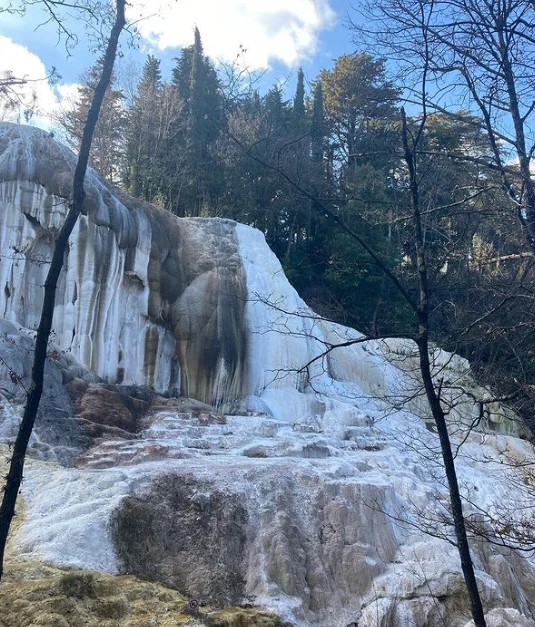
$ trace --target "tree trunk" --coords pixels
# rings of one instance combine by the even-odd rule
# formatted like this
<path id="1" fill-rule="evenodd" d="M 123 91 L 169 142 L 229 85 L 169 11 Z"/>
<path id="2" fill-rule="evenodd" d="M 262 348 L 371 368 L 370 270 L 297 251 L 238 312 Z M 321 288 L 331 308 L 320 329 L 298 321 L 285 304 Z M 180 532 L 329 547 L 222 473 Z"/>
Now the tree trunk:
<path id="1" fill-rule="evenodd" d="M 432 380 L 428 338 L 426 334 L 419 338 L 418 342 L 420 369 L 426 394 L 437 429 L 439 437 L 443 462 L 448 485 L 450 501 L 457 547 L 460 558 L 462 570 L 469 599 L 475 627 L 486 627 L 484 612 L 476 580 L 467 536 L 462 504 L 451 445 L 444 412 Z"/>
<path id="2" fill-rule="evenodd" d="M 414 255 L 418 277 L 419 291 L 418 319 L 419 327 L 417 343 L 420 369 L 425 391 L 438 432 L 443 462 L 448 485 L 451 508 L 458 551 L 475 627 L 486 627 L 484 613 L 475 575 L 467 537 L 465 522 L 452 450 L 444 412 L 432 379 L 432 369 L 429 357 L 429 289 L 421 217 L 419 189 L 416 167 L 416 160 L 413 148 L 409 145 L 407 123 L 405 112 L 402 107 L 401 111 L 402 125 L 402 141 L 405 161 L 409 172 L 410 189 L 413 213 L 414 239 Z M 425 117 L 420 124 L 425 125 Z"/>
<path id="3" fill-rule="evenodd" d="M 57 282 L 63 265 L 69 237 L 81 212 L 85 197 L 84 182 L 94 130 L 98 119 L 102 102 L 109 84 L 116 55 L 119 37 L 125 25 L 125 0 L 116 0 L 116 18 L 108 40 L 101 76 L 95 91 L 84 129 L 73 181 L 72 202 L 65 221 L 58 235 L 45 285 L 44 298 L 40 321 L 37 332 L 31 379 L 26 405 L 15 443 L 0 508 L 0 581 L 3 573 L 4 554 L 8 535 L 22 478 L 27 447 L 34 425 L 42 393 L 47 349 L 54 311 Z"/>

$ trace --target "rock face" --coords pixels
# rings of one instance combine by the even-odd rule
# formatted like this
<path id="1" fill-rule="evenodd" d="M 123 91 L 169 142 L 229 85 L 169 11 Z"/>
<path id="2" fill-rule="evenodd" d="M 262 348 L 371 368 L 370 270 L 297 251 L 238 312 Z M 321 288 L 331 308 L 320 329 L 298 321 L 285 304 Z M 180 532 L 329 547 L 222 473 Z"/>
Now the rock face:
<path id="1" fill-rule="evenodd" d="M 111 382 L 147 385 L 161 392 L 178 390 L 184 395 L 219 404 L 242 396 L 245 377 L 246 338 L 244 329 L 245 279 L 239 255 L 234 223 L 223 220 L 178 220 L 168 213 L 113 192 L 94 172 L 89 172 L 86 182 L 85 214 L 78 220 L 65 261 L 65 270 L 60 281 L 53 327 L 57 343 L 98 375 Z M 2 124 L 0 147 L 0 249 L 4 252 L 0 269 L 0 312 L 3 317 L 31 329 L 37 326 L 43 297 L 42 289 L 56 234 L 67 212 L 74 156 L 44 133 L 27 127 Z"/>
<path id="2" fill-rule="evenodd" d="M 95 381 L 95 377 L 68 356 L 58 351 L 51 351 L 45 367 L 45 383 L 36 421 L 37 427 L 30 442 L 31 451 L 43 458 L 56 460 L 70 465 L 77 456 L 92 444 L 92 438 L 82 427 L 79 421 L 73 419 L 74 410 L 71 396 L 63 383 L 75 375 L 84 377 L 90 381 Z M 0 437 L 4 440 L 15 440 L 22 406 L 29 386 L 34 344 L 32 334 L 20 331 L 14 324 L 0 319 L 0 391 L 2 420 L 0 424 Z"/>
<path id="3" fill-rule="evenodd" d="M 222 219 L 182 219 L 114 190 L 91 169 L 86 180 L 85 213 L 77 220 L 58 287 L 52 337 L 61 350 L 108 383 L 144 385 L 164 394 L 178 394 L 220 407 L 247 397 L 261 395 L 266 388 L 311 389 L 320 393 L 326 384 L 332 392 L 332 380 L 348 381 L 374 396 L 395 395 L 396 390 L 386 390 L 382 352 L 398 355 L 397 370 L 412 372 L 414 347 L 400 341 L 373 348 L 379 357 L 360 345 L 325 352 L 326 347 L 350 340 L 361 341 L 359 333 L 323 321 L 307 308 L 288 284 L 280 265 L 257 230 Z M 43 285 L 55 238 L 67 211 L 75 156 L 41 130 L 2 122 L 0 126 L 0 316 L 22 327 L 36 329 L 43 299 Z M 470 369 L 461 359 L 436 351 L 436 367 L 457 379 Z M 501 409 L 486 407 L 485 419 L 501 432 L 513 428 Z M 342 382 L 335 392 L 351 397 L 355 391 Z M 405 379 L 400 385 L 400 399 L 408 396 Z M 455 410 L 462 421 L 472 409 Z M 417 381 L 413 393 L 416 408 L 420 396 Z"/>
<path id="4" fill-rule="evenodd" d="M 146 579 L 162 581 L 171 587 L 182 591 L 192 598 L 210 599 L 212 603 L 222 606 L 240 603 L 245 596 L 245 583 L 243 565 L 246 546 L 247 510 L 238 496 L 218 492 L 216 486 L 183 475 L 174 474 L 159 476 L 146 494 L 126 496 L 112 518 L 112 536 L 121 566 L 127 572 L 134 572 Z M 146 529 L 151 529 L 150 542 L 147 542 Z"/>
<path id="5" fill-rule="evenodd" d="M 92 171 L 87 180 L 88 200 L 71 242 L 60 287 L 47 369 L 47 389 L 23 486 L 25 517 L 12 542 L 18 556 L 111 573 L 129 572 L 174 586 L 186 595 L 214 605 L 243 602 L 266 606 L 299 627 L 429 627 L 468 627 L 470 615 L 452 530 L 437 438 L 416 372 L 415 347 L 406 341 L 366 341 L 358 332 L 321 320 L 297 297 L 259 231 L 226 220 L 180 219 L 114 191 Z M 502 543 L 521 543 L 517 528 L 529 538 L 533 531 L 534 454 L 513 414 L 474 383 L 466 361 L 436 349 L 431 357 L 442 382 L 442 398 L 449 411 L 458 472 L 472 534 L 475 567 L 490 625 L 535 627 L 535 563 L 532 557 L 509 550 Z M 13 437 L 27 384 L 32 345 L 42 299 L 42 286 L 56 231 L 65 215 L 74 157 L 40 130 L 0 124 L 0 316 L 0 437 L 5 443 Z"/>

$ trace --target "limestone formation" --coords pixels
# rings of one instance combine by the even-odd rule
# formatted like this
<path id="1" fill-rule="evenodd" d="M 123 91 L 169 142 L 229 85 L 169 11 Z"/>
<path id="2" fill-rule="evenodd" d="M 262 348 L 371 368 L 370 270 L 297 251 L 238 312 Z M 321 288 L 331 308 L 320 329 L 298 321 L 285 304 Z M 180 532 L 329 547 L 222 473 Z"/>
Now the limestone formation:
<path id="1" fill-rule="evenodd" d="M 72 236 L 60 282 L 53 325 L 54 339 L 59 345 L 108 382 L 147 385 L 160 392 L 175 391 L 214 404 L 232 401 L 244 394 L 246 344 L 243 315 L 246 300 L 245 281 L 234 230 L 236 224 L 225 220 L 180 220 L 162 210 L 120 194 L 90 170 L 86 180 L 87 199 Z M 3 257 L 0 266 L 0 315 L 26 328 L 37 328 L 43 296 L 42 287 L 53 248 L 54 238 L 68 210 L 74 156 L 41 130 L 3 123 L 0 146 L 0 247 Z"/>
<path id="2" fill-rule="evenodd" d="M 11 556 L 116 574 L 129 572 L 170 585 L 215 607 L 236 603 L 270 608 L 281 618 L 244 609 L 202 618 L 213 625 L 291 624 L 300 627 L 465 627 L 470 625 L 470 614 L 452 531 L 437 438 L 416 370 L 414 345 L 404 340 L 368 341 L 359 333 L 321 319 L 298 298 L 260 232 L 227 220 L 181 219 L 119 193 L 90 170 L 85 208 L 72 237 L 61 279 L 46 372 L 46 387 L 23 483 L 24 515 L 12 539 Z M 431 356 L 435 373 L 440 373 L 442 400 L 447 405 L 458 473 L 472 537 L 475 569 L 490 627 L 535 627 L 535 560 L 531 554 L 514 552 L 499 543 L 529 541 L 535 534 L 533 450 L 514 414 L 473 381 L 467 361 L 436 348 Z M 0 397 L 0 439 L 9 446 L 20 418 L 42 298 L 42 286 L 54 239 L 67 208 L 74 160 L 72 154 L 38 129 L 2 124 L 0 130 L 0 314 Z M 20 603 L 30 624 L 69 624 L 69 615 L 127 625 L 137 620 L 130 597 L 120 594 L 100 599 L 84 573 L 54 588 L 40 618 L 22 597 Z"/>

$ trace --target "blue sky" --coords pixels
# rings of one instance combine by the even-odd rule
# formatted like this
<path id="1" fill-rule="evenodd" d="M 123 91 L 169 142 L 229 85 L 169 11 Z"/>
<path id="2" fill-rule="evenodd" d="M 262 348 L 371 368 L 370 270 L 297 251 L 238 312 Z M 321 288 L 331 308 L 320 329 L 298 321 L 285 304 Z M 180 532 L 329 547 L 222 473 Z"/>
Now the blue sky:
<path id="1" fill-rule="evenodd" d="M 164 72 L 169 71 L 182 46 L 192 43 L 194 26 L 200 29 L 206 53 L 215 60 L 231 61 L 244 48 L 242 58 L 249 68 L 266 72 L 263 78 L 264 89 L 275 82 L 289 77 L 289 92 L 292 88 L 297 67 L 303 66 L 307 79 L 312 80 L 322 68 L 331 67 L 333 58 L 354 49 L 350 33 L 345 26 L 348 13 L 352 10 L 348 0 L 130 0 L 130 19 L 145 16 L 138 24 L 139 35 L 135 50 L 123 44 L 124 56 L 118 68 L 119 80 L 131 85 L 136 68 L 140 68 L 149 51 L 161 59 Z M 62 77 L 55 94 L 45 82 L 31 85 L 39 97 L 40 115 L 37 121 L 58 106 L 58 95 L 72 98 L 81 73 L 93 63 L 95 58 L 84 24 L 68 18 L 67 24 L 79 37 L 79 43 L 67 56 L 64 41 L 59 41 L 53 24 L 41 25 L 45 17 L 42 7 L 33 6 L 24 17 L 0 13 L 0 73 L 11 70 L 15 75 L 35 79 L 44 77 L 54 66 Z M 0 8 L 8 3 L 0 0 Z"/>

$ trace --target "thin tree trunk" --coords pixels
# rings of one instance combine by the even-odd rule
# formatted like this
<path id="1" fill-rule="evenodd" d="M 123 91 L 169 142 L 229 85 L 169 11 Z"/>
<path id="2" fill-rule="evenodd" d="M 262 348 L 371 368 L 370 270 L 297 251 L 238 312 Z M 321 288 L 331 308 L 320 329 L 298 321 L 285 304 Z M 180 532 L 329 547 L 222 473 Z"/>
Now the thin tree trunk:
<path id="1" fill-rule="evenodd" d="M 31 379 L 26 405 L 15 443 L 0 508 L 0 581 L 3 574 L 4 555 L 8 535 L 22 478 L 27 447 L 34 425 L 43 389 L 45 363 L 54 310 L 57 283 L 64 261 L 70 235 L 81 212 L 85 198 L 84 183 L 92 140 L 103 99 L 110 81 L 117 50 L 119 37 L 125 25 L 125 0 L 116 0 L 116 18 L 108 40 L 101 77 L 95 91 L 92 103 L 87 116 L 73 181 L 72 202 L 65 221 L 58 235 L 45 285 L 44 299 L 39 326 L 37 331 Z"/>
<path id="2" fill-rule="evenodd" d="M 445 415 L 432 379 L 432 369 L 429 357 L 429 289 L 421 217 L 419 193 L 415 155 L 409 144 L 407 124 L 405 112 L 402 107 L 401 111 L 402 123 L 402 139 L 405 161 L 408 166 L 413 214 L 414 236 L 414 245 L 419 287 L 419 304 L 418 318 L 419 326 L 417 343 L 420 369 L 425 391 L 438 432 L 443 462 L 448 485 L 454 528 L 462 570 L 470 602 L 472 616 L 476 627 L 486 627 L 484 613 L 475 575 L 467 537 L 465 522 L 457 477 Z M 426 124 L 424 119 L 421 124 Z"/>
<path id="3" fill-rule="evenodd" d="M 448 485 L 451 508 L 458 551 L 475 627 L 486 627 L 486 623 L 480 594 L 478 589 L 468 542 L 462 504 L 452 450 L 444 412 L 432 380 L 428 337 L 426 333 L 418 342 L 420 369 L 426 394 L 437 429 L 439 437 L 443 462 Z"/>

